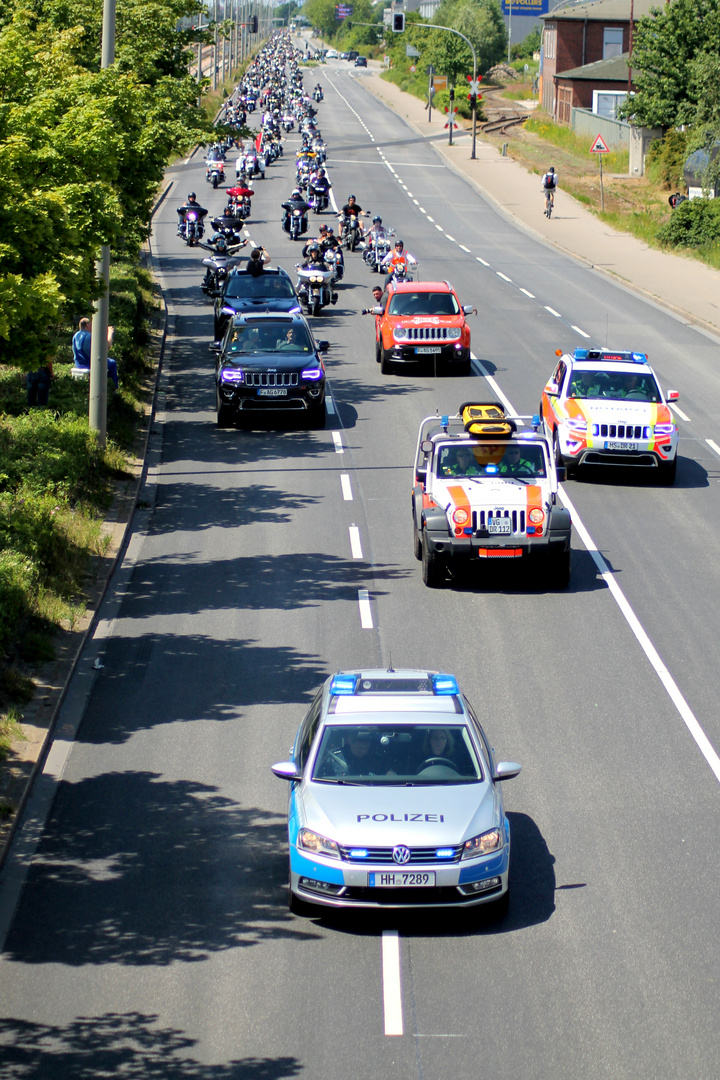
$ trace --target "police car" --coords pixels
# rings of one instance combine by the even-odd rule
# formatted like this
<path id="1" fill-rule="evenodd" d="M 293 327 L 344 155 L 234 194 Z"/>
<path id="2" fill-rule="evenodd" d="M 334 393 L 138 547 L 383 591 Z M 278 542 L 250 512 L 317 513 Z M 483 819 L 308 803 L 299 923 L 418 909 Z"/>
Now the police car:
<path id="1" fill-rule="evenodd" d="M 553 444 L 556 461 L 572 472 L 580 465 L 629 466 L 656 468 L 661 482 L 672 485 L 676 477 L 678 430 L 667 402 L 679 400 L 679 391 L 669 389 L 665 398 L 645 353 L 576 348 L 571 355 L 556 351 L 559 361 L 542 394 L 541 409 L 545 429 Z"/>
<path id="2" fill-rule="evenodd" d="M 571 560 L 571 520 L 569 512 L 558 503 L 558 483 L 565 478 L 565 469 L 557 467 L 538 415 L 528 427 L 524 418 L 507 416 L 498 402 L 464 402 L 454 416 L 428 416 L 420 422 L 414 466 L 412 500 L 414 555 L 421 561 L 423 582 L 431 589 L 444 586 L 448 571 L 460 563 L 500 560 L 535 560 L 537 580 L 554 589 L 563 589 L 569 584 Z"/>
<path id="3" fill-rule="evenodd" d="M 498 762 L 483 729 L 453 676 L 418 670 L 343 671 L 329 678 L 318 692 L 296 735 L 291 760 L 271 766 L 275 775 L 289 781 L 290 909 L 299 914 L 313 914 L 313 906 L 380 908 L 462 907 L 507 901 L 510 828 L 503 807 L 501 781 L 517 776 L 522 766 L 511 762 Z"/>

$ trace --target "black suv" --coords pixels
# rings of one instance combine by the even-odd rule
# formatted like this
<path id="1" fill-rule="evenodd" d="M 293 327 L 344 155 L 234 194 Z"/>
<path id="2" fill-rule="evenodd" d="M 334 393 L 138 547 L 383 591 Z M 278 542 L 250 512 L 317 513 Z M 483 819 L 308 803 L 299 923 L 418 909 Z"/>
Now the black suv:
<path id="1" fill-rule="evenodd" d="M 231 270 L 225 281 L 222 293 L 214 300 L 214 341 L 221 341 L 229 320 L 235 314 L 244 310 L 280 311 L 294 313 L 302 310 L 290 276 L 281 268 L 265 269 L 262 274 L 255 276 L 240 268 Z"/>
<path id="2" fill-rule="evenodd" d="M 320 353 L 327 351 L 330 344 L 326 341 L 315 342 L 309 327 L 302 315 L 271 312 L 244 312 L 233 317 L 228 326 L 221 346 L 215 344 L 211 347 L 217 354 L 216 375 L 217 422 L 219 427 L 227 427 L 238 421 L 248 420 L 262 412 L 297 412 L 312 428 L 325 428 L 325 372 Z"/>

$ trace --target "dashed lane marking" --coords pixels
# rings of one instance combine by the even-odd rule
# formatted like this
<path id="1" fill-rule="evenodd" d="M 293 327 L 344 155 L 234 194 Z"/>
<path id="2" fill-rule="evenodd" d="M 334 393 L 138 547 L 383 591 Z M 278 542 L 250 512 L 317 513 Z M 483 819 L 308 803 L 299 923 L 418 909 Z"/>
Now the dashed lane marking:
<path id="1" fill-rule="evenodd" d="M 341 474 L 340 478 L 343 497 L 344 501 L 353 501 L 353 495 L 351 481 L 349 474 Z"/>
<path id="2" fill-rule="evenodd" d="M 340 454 L 344 453 L 344 447 L 343 447 L 341 435 L 339 431 L 333 431 L 332 435 L 335 451 L 336 453 Z"/>
<path id="3" fill-rule="evenodd" d="M 570 327 L 583 337 L 589 340 L 590 335 L 585 332 L 580 328 L 572 323 Z"/>
<path id="4" fill-rule="evenodd" d="M 398 930 L 383 930 L 382 935 L 382 965 L 383 987 L 384 1023 L 386 1036 L 402 1036 L 404 1031 L 403 1024 L 402 998 L 400 964 L 400 939 Z"/>
<path id="5" fill-rule="evenodd" d="M 349 528 L 349 532 L 351 552 L 353 559 L 362 559 L 363 555 L 360 536 L 360 531 L 358 527 L 352 524 Z"/>
<path id="6" fill-rule="evenodd" d="M 545 309 L 546 310 L 555 317 L 560 318 L 562 317 L 558 311 L 547 305 L 544 305 Z"/>
<path id="7" fill-rule="evenodd" d="M 372 614 L 369 593 L 367 589 L 358 589 L 358 598 L 361 628 L 366 629 L 372 629 L 373 625 Z"/>

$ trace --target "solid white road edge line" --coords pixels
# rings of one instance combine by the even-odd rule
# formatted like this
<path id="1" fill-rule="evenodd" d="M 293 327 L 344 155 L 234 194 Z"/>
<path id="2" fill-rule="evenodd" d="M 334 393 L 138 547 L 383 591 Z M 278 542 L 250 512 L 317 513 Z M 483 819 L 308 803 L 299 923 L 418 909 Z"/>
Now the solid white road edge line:
<path id="1" fill-rule="evenodd" d="M 353 501 L 353 496 L 350 477 L 348 474 L 341 474 L 340 478 L 343 497 L 345 501 Z"/>
<path id="2" fill-rule="evenodd" d="M 715 776 L 720 782 L 720 758 L 711 744 L 671 675 L 668 671 L 647 634 L 580 518 L 573 504 L 561 487 L 559 493 L 562 502 L 570 512 L 574 526 L 595 563 L 601 575 L 642 649 L 666 690 L 670 698 Z"/>
<path id="3" fill-rule="evenodd" d="M 400 969 L 400 942 L 398 930 L 383 930 L 381 940 L 382 956 L 383 994 L 385 1036 L 402 1036 L 404 1032 L 403 1025 L 402 999 Z"/>
<path id="4" fill-rule="evenodd" d="M 691 422 L 691 418 L 686 415 L 681 409 L 674 404 L 668 403 L 670 409 L 682 420 L 686 422 Z"/>
<path id="5" fill-rule="evenodd" d="M 361 589 L 358 589 L 358 599 L 360 614 L 361 628 L 366 629 L 372 629 L 373 625 L 372 614 L 368 589 Z"/>
<path id="6" fill-rule="evenodd" d="M 360 537 L 360 531 L 358 527 L 352 524 L 349 528 L 349 532 L 351 552 L 353 559 L 362 559 L 363 555 Z"/>

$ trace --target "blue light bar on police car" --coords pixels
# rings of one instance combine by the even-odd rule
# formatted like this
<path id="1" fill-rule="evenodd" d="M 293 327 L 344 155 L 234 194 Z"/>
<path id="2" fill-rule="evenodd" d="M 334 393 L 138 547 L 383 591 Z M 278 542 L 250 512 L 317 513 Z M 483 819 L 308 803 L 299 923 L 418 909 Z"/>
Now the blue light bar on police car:
<path id="1" fill-rule="evenodd" d="M 459 694 L 459 689 L 455 676 L 444 674 L 434 674 L 432 678 L 433 693 L 438 696 L 446 696 Z"/>
<path id="2" fill-rule="evenodd" d="M 576 348 L 574 351 L 573 356 L 575 360 L 583 360 L 588 358 L 589 352 L 587 349 Z"/>
<path id="3" fill-rule="evenodd" d="M 357 676 L 354 674 L 341 674 L 334 675 L 330 688 L 330 693 L 335 696 L 349 696 L 355 694 L 357 683 Z"/>
<path id="4" fill-rule="evenodd" d="M 643 353 L 638 352 L 634 352 L 631 354 L 633 362 L 640 363 L 647 363 L 647 355 Z"/>

